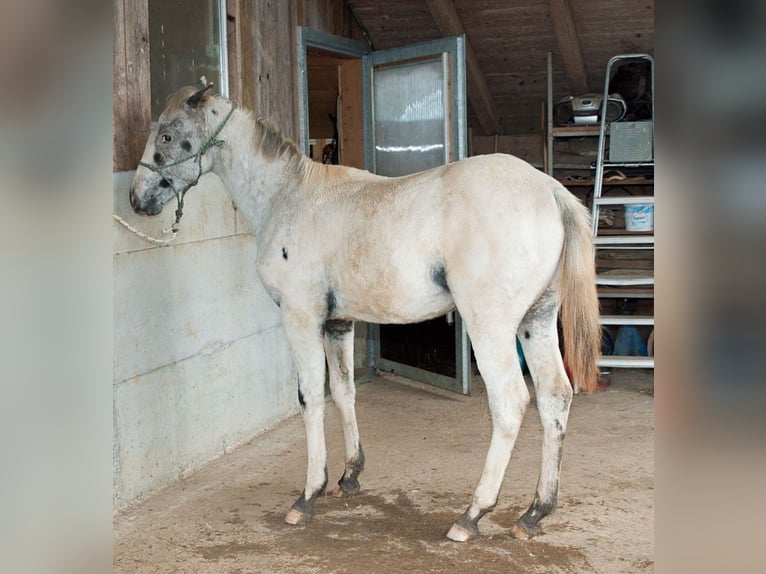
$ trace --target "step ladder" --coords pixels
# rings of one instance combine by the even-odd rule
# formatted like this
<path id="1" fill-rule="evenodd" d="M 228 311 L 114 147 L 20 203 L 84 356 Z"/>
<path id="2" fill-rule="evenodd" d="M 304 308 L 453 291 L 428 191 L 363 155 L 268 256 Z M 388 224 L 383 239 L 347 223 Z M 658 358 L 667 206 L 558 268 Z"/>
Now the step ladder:
<path id="1" fill-rule="evenodd" d="M 654 168 L 653 126 L 654 120 L 654 62 L 652 57 L 646 54 L 625 54 L 610 58 L 606 68 L 602 106 L 606 106 L 609 96 L 609 86 L 613 68 L 628 62 L 643 62 L 648 63 L 651 101 L 651 120 L 633 124 L 624 123 L 618 127 L 621 133 L 627 134 L 627 144 L 624 149 L 615 149 L 614 140 L 610 140 L 610 148 L 607 156 L 607 139 L 617 136 L 616 123 L 607 124 L 605 112 L 601 113 L 597 154 L 596 158 L 592 207 L 592 229 L 595 255 L 606 250 L 654 250 L 654 232 L 646 234 L 625 231 L 606 235 L 599 222 L 602 206 L 654 205 L 654 195 L 603 196 L 605 173 L 609 170 L 636 168 Z M 653 271 L 625 270 L 616 269 L 597 274 L 596 281 L 600 298 L 618 298 L 627 299 L 654 298 L 654 280 Z M 601 367 L 638 368 L 654 368 L 654 356 L 634 356 L 602 355 L 597 363 Z M 624 314 L 620 315 L 601 315 L 600 323 L 605 326 L 654 326 L 654 316 Z M 631 149 L 631 131 L 635 126 L 640 144 L 637 149 Z M 647 128 L 651 138 L 648 143 L 650 150 L 646 151 Z"/>

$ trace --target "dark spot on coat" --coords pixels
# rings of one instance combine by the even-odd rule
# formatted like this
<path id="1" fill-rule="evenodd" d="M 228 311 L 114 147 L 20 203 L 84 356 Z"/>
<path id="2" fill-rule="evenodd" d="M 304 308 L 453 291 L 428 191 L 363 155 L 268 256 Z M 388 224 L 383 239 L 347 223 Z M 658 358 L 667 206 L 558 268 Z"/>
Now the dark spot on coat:
<path id="1" fill-rule="evenodd" d="M 191 144 L 188 140 L 184 140 L 181 144 L 182 149 L 183 149 L 188 152 L 191 151 Z"/>
<path id="2" fill-rule="evenodd" d="M 540 501 L 536 496 L 532 504 L 522 517 L 519 518 L 518 521 L 524 530 L 530 533 L 536 533 L 540 532 L 538 524 L 540 520 L 555 510 L 557 506 L 557 500 L 558 484 L 550 500 L 546 501 Z"/>
<path id="3" fill-rule="evenodd" d="M 285 247 L 282 247 L 282 256 L 284 260 L 288 260 L 288 255 L 287 251 Z"/>
<path id="4" fill-rule="evenodd" d="M 163 165 L 165 162 L 164 158 L 162 154 L 158 152 L 155 152 L 153 156 L 153 160 L 156 165 Z"/>
<path id="5" fill-rule="evenodd" d="M 325 471 L 324 481 L 321 487 L 307 497 L 304 489 L 297 501 L 293 504 L 293 508 L 299 511 L 308 518 L 313 515 L 314 504 L 317 498 L 325 491 L 328 480 L 328 474 L 326 466 Z"/>
<path id="6" fill-rule="evenodd" d="M 342 337 L 351 331 L 353 327 L 353 322 L 346 320 L 339 320 L 327 319 L 323 326 L 323 333 L 329 337 L 337 339 Z"/>
<path id="7" fill-rule="evenodd" d="M 298 401 L 302 408 L 305 408 L 305 402 L 304 397 L 299 387 L 298 389 Z"/>
<path id="8" fill-rule="evenodd" d="M 476 517 L 472 519 L 468 510 L 454 522 L 457 525 L 474 535 L 478 535 L 479 533 L 477 523 L 486 514 L 492 511 L 495 507 L 494 504 L 488 508 L 480 509 Z"/>
<path id="9" fill-rule="evenodd" d="M 360 489 L 360 485 L 358 479 L 359 475 L 364 468 L 365 458 L 361 444 L 359 442 L 357 449 L 357 454 L 351 460 L 347 461 L 345 471 L 338 483 L 338 484 L 345 494 L 356 494 Z"/>
<path id="10" fill-rule="evenodd" d="M 326 319 L 329 320 L 336 308 L 337 303 L 336 298 L 332 289 L 329 289 L 326 294 L 326 304 L 327 310 L 326 315 Z"/>
<path id="11" fill-rule="evenodd" d="M 449 287 L 447 282 L 446 271 L 444 265 L 440 264 L 431 268 L 431 277 L 433 282 L 438 286 L 444 290 L 449 292 Z"/>

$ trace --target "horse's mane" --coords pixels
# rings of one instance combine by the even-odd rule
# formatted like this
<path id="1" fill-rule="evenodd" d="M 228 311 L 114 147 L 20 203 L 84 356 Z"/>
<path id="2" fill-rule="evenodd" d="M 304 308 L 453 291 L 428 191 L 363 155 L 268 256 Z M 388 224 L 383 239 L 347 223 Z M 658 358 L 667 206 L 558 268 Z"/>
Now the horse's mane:
<path id="1" fill-rule="evenodd" d="M 166 110 L 169 114 L 173 114 L 179 111 L 184 103 L 200 88 L 192 86 L 184 86 L 167 96 L 166 102 Z"/>
<path id="2" fill-rule="evenodd" d="M 308 165 L 302 152 L 292 140 L 285 137 L 277 127 L 264 117 L 260 116 L 254 118 L 255 132 L 254 142 L 255 150 L 271 161 L 280 157 L 286 161 L 286 169 L 298 176 L 304 176 Z"/>

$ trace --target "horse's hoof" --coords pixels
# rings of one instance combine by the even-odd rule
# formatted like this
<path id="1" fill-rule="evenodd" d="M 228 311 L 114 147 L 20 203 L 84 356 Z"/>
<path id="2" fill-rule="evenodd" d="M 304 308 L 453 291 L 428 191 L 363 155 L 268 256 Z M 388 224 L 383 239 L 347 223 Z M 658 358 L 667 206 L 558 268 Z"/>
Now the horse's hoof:
<path id="1" fill-rule="evenodd" d="M 513 538 L 523 540 L 528 540 L 543 533 L 542 530 L 539 526 L 534 526 L 524 525 L 517 521 L 510 529 L 510 534 Z"/>
<path id="2" fill-rule="evenodd" d="M 456 542 L 465 542 L 475 537 L 477 535 L 454 523 L 446 536 L 449 539 Z"/>
<path id="3" fill-rule="evenodd" d="M 333 491 L 333 496 L 339 498 L 352 495 L 357 494 L 361 489 L 359 482 L 355 479 L 341 479 Z"/>
<path id="4" fill-rule="evenodd" d="M 305 524 L 307 520 L 306 515 L 302 512 L 294 508 L 291 508 L 286 515 L 284 520 L 287 524 L 296 525 L 300 525 Z"/>

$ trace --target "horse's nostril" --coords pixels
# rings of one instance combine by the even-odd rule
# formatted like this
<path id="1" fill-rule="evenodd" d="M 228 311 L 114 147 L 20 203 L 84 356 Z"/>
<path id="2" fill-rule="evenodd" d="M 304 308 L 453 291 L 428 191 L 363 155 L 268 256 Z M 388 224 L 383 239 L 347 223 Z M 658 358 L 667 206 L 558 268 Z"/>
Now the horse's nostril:
<path id="1" fill-rule="evenodd" d="M 163 188 L 167 188 L 171 186 L 172 182 L 172 180 L 170 179 L 164 178 L 159 182 L 159 186 Z"/>

